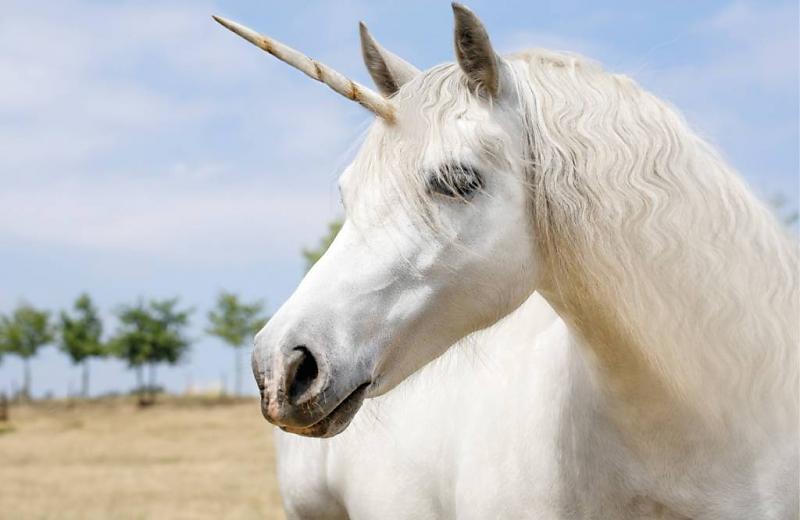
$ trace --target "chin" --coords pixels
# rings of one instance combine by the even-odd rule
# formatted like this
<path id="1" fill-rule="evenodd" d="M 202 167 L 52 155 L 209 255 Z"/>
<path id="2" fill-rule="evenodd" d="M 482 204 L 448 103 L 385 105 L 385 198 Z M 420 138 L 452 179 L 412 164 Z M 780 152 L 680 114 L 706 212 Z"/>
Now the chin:
<path id="1" fill-rule="evenodd" d="M 366 383 L 360 386 L 343 401 L 333 410 L 321 419 L 311 425 L 303 427 L 279 426 L 283 431 L 307 437 L 324 438 L 332 437 L 344 431 L 349 425 L 360 409 L 365 397 L 366 390 L 370 384 Z"/>

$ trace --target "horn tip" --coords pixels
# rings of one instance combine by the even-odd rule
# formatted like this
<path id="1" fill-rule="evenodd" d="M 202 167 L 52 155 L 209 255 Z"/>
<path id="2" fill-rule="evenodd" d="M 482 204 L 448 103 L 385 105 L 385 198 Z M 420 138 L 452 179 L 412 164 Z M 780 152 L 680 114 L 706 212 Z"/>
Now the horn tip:
<path id="1" fill-rule="evenodd" d="M 215 21 L 224 27 L 230 30 L 235 32 L 234 28 L 237 24 L 227 19 L 217 15 L 212 15 L 213 20 Z"/>
<path id="2" fill-rule="evenodd" d="M 263 43 L 264 37 L 250 29 L 233 21 L 227 19 L 220 16 L 212 15 L 212 18 L 227 29 L 253 44 L 270 52 L 269 50 L 265 48 Z"/>

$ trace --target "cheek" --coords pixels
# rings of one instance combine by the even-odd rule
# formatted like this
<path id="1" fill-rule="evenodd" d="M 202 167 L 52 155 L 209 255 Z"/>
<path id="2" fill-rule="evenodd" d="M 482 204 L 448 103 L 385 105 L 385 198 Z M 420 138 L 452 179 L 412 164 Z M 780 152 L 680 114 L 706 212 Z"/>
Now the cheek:
<path id="1" fill-rule="evenodd" d="M 535 288 L 537 281 L 537 274 L 534 245 L 529 219 L 524 200 L 517 194 L 509 194 L 505 196 L 495 196 L 484 202 L 460 227 L 460 239 L 456 248 L 448 253 L 453 256 L 448 263 L 459 266 L 459 277 L 466 282 L 483 288 L 482 293 L 502 292 L 511 295 L 509 299 L 515 302 L 521 298 L 526 298 Z"/>
<path id="2" fill-rule="evenodd" d="M 494 285 L 500 287 L 519 284 L 525 282 L 534 274 L 533 245 L 529 235 L 526 223 L 522 221 L 515 221 L 503 220 L 480 236 L 471 244 L 467 246 L 470 250 L 469 261 L 472 264 L 469 269 L 474 274 L 491 280 Z"/>
<path id="3" fill-rule="evenodd" d="M 508 182 L 489 187 L 491 191 L 480 195 L 480 200 L 476 200 L 459 225 L 461 242 L 467 247 L 485 254 L 493 254 L 496 262 L 512 254 L 516 257 L 529 255 L 531 242 L 530 221 L 527 209 L 527 201 L 522 188 L 515 182 Z"/>

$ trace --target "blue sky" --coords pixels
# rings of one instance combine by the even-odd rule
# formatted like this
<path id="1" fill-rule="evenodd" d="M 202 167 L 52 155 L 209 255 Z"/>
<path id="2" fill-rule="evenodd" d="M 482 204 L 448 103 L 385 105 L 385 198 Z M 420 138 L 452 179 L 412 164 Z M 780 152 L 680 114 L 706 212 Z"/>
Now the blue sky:
<path id="1" fill-rule="evenodd" d="M 371 118 L 366 112 L 230 34 L 210 20 L 211 13 L 226 16 L 294 46 L 369 85 L 360 60 L 357 22 L 363 19 L 380 42 L 422 69 L 452 59 L 452 22 L 449 2 L 378 2 L 120 1 L 78 0 L 4 1 L 0 34 L 0 312 L 9 312 L 20 300 L 53 310 L 67 307 L 81 291 L 88 291 L 105 312 L 109 332 L 114 330 L 112 309 L 140 298 L 179 296 L 195 310 L 192 336 L 197 340 L 189 359 L 174 368 L 160 369 L 159 378 L 175 391 L 231 379 L 232 352 L 202 334 L 206 313 L 219 289 L 232 290 L 249 299 L 265 299 L 273 312 L 303 276 L 300 248 L 314 243 L 339 211 L 335 180 Z M 524 1 L 467 3 L 482 17 L 498 50 L 506 52 L 534 46 L 576 51 L 598 60 L 612 71 L 626 73 L 682 110 L 692 125 L 721 151 L 761 196 L 784 195 L 795 208 L 798 203 L 798 9 L 796 1 L 691 2 L 686 0 L 654 2 Z M 54 347 L 46 347 L 34 364 L 34 392 L 62 394 L 79 385 L 79 374 Z M 125 390 L 135 380 L 119 361 L 94 362 L 94 391 Z M 20 362 L 6 356 L 0 366 L 0 390 L 20 383 Z"/>

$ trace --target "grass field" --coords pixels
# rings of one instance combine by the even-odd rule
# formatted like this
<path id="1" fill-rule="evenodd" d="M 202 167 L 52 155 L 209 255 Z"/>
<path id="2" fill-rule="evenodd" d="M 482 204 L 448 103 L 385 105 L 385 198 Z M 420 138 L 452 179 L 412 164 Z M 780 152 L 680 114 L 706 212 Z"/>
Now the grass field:
<path id="1" fill-rule="evenodd" d="M 283 519 L 274 471 L 274 457 L 271 428 L 261 417 L 255 399 L 222 404 L 215 400 L 166 398 L 148 409 L 137 409 L 132 400 L 120 399 L 75 403 L 54 402 L 12 407 L 10 424 L 0 426 L 0 518 L 11 519 Z"/>

